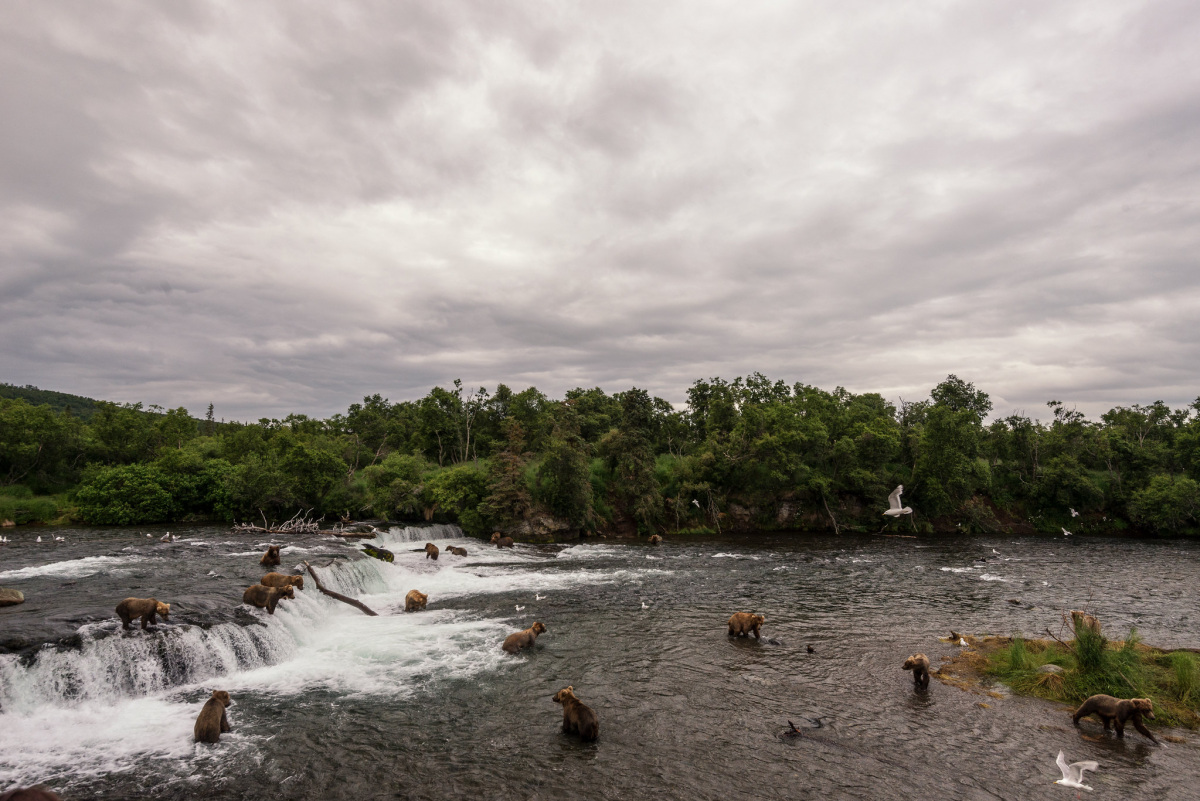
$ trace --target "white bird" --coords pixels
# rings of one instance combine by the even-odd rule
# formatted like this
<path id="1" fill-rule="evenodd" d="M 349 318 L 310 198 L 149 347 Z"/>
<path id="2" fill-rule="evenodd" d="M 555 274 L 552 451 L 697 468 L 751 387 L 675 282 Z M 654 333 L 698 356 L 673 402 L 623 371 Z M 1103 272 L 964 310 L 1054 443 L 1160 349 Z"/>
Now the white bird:
<path id="1" fill-rule="evenodd" d="M 146 536 L 148 538 L 152 538 L 152 534 L 151 533 L 147 533 Z"/>
<path id="2" fill-rule="evenodd" d="M 42 539 L 40 535 L 38 535 L 36 541 L 37 542 L 42 542 Z"/>
<path id="3" fill-rule="evenodd" d="M 1098 763 L 1094 761 L 1082 761 L 1068 764 L 1061 749 L 1057 757 L 1056 763 L 1062 774 L 1062 778 L 1054 783 L 1069 787 L 1093 791 L 1093 788 L 1082 783 L 1084 771 L 1098 771 Z"/>
<path id="4" fill-rule="evenodd" d="M 543 596 L 535 592 L 535 600 L 539 601 L 543 599 Z"/>
<path id="5" fill-rule="evenodd" d="M 520 605 L 515 605 L 516 611 L 523 611 L 525 607 Z"/>
<path id="6" fill-rule="evenodd" d="M 642 600 L 641 607 L 644 610 L 649 608 L 647 604 L 643 601 Z"/>
<path id="7" fill-rule="evenodd" d="M 57 535 L 54 536 L 54 541 L 57 542 L 65 542 L 65 537 Z"/>
<path id="8" fill-rule="evenodd" d="M 999 555 L 999 553 L 997 550 L 993 548 L 992 551 L 993 554 Z"/>
<path id="9" fill-rule="evenodd" d="M 167 532 L 160 540 L 162 542 L 173 542 L 174 540 L 173 536 L 171 532 Z"/>
<path id="10" fill-rule="evenodd" d="M 1071 536 L 1072 532 L 1069 531 L 1064 528 L 1062 528 L 1062 532 L 1064 536 Z"/>
<path id="11" fill-rule="evenodd" d="M 894 517 L 907 514 L 912 514 L 913 510 L 909 507 L 900 507 L 900 498 L 903 491 L 903 485 L 898 485 L 889 496 L 888 500 L 891 507 L 882 514 Z"/>
<path id="12" fill-rule="evenodd" d="M 1078 517 L 1080 513 L 1073 509 L 1074 508 L 1069 508 L 1070 513 L 1073 518 Z"/>
<path id="13" fill-rule="evenodd" d="M 960 641 L 956 644 L 963 647 L 965 647 L 969 646 L 969 644 L 965 639 L 965 638 L 960 637 Z"/>
<path id="14" fill-rule="evenodd" d="M 696 499 L 692 499 L 692 504 L 696 506 L 697 508 L 701 508 L 698 500 Z"/>

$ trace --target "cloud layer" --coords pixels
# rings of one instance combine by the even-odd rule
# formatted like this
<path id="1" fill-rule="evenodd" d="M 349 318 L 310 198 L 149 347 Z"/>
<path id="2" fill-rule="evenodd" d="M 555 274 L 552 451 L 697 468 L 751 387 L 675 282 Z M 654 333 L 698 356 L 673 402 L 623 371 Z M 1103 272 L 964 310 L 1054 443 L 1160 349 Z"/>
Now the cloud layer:
<path id="1" fill-rule="evenodd" d="M 334 413 L 368 392 L 413 399 L 439 383 L 534 385 L 554 396 L 573 386 L 643 387 L 678 403 L 693 379 L 761 371 L 774 378 L 917 399 L 951 371 L 991 393 L 998 410 L 1040 413 L 1052 397 L 1095 415 L 1114 405 L 1162 399 L 1179 406 L 1200 395 L 1200 263 L 1200 13 L 1191 2 L 818 4 L 716 3 L 499 4 L 490 2 L 39 3 L 11 5 L 0 44 L 0 380 L 112 399 L 216 410 L 224 418 Z"/>

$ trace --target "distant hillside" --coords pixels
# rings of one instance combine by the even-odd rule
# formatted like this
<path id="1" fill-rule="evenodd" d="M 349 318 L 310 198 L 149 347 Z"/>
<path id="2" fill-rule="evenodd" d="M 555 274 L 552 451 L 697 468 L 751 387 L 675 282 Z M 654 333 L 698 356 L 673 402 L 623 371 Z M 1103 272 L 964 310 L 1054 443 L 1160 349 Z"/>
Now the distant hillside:
<path id="1" fill-rule="evenodd" d="M 33 405 L 47 405 L 56 411 L 70 410 L 71 414 L 84 420 L 89 420 L 99 409 L 99 402 L 90 398 L 49 390 L 43 390 L 31 385 L 20 387 L 5 383 L 0 383 L 0 399 L 21 399 Z"/>

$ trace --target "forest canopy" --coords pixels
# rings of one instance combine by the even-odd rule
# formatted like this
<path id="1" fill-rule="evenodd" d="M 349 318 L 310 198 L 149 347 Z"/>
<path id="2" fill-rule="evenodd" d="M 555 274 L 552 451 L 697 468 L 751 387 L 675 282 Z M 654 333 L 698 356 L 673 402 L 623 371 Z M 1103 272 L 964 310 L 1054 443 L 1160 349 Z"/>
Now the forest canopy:
<path id="1" fill-rule="evenodd" d="M 1183 410 L 1156 403 L 1116 407 L 1093 422 L 1057 400 L 1048 401 L 1046 421 L 1019 414 L 989 419 L 993 406 L 986 392 L 951 374 L 924 399 L 895 405 L 881 396 L 774 381 L 756 372 L 743 378 L 696 380 L 683 410 L 636 387 L 622 392 L 577 388 L 554 400 L 535 389 L 436 387 L 420 400 L 395 402 L 375 394 L 324 420 L 297 414 L 245 424 L 193 418 L 187 410 L 93 401 L 25 386 L 0 397 L 0 515 L 23 524 L 64 508 L 84 523 L 122 525 L 196 520 L 283 519 L 302 512 L 329 519 L 446 520 L 478 535 L 544 518 L 577 531 L 638 533 L 740 529 L 872 531 L 1077 531 L 1194 534 L 1200 531 L 1200 400 Z M 900 483 L 914 515 L 893 520 L 881 517 L 889 494 Z"/>

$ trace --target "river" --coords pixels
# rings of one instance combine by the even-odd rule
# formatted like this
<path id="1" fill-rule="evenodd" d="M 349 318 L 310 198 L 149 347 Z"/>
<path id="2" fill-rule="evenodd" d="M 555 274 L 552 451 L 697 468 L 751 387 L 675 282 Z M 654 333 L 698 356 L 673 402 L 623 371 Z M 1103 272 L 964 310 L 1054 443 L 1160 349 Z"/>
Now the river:
<path id="1" fill-rule="evenodd" d="M 270 538 L 209 527 L 175 528 L 175 543 L 158 542 L 165 529 L 19 529 L 0 550 L 0 586 L 23 590 L 28 602 L 0 613 L 0 789 L 43 781 L 67 798 L 236 799 L 505 798 L 1062 799 L 1079 793 L 1056 785 L 1055 755 L 1101 763 L 1087 778 L 1099 798 L 1200 799 L 1200 734 L 1171 730 L 1185 741 L 1156 747 L 1130 729 L 1123 741 L 1101 736 L 1097 722 L 1076 731 L 1065 707 L 1033 699 L 981 695 L 933 681 L 927 693 L 914 692 L 904 657 L 923 650 L 936 667 L 958 650 L 940 638 L 949 632 L 1007 634 L 1059 629 L 1061 611 L 1089 605 L 1114 637 L 1135 625 L 1144 641 L 1162 647 L 1200 647 L 1196 594 L 1200 543 L 1063 537 L 898 538 L 806 535 L 669 538 L 660 546 L 615 540 L 496 549 L 447 526 L 393 528 L 372 543 L 396 551 L 394 565 L 363 557 L 355 544 L 315 535 Z M 272 615 L 240 605 L 242 590 L 261 576 L 258 557 L 271 542 L 282 544 L 283 572 L 306 560 L 321 566 L 324 583 L 380 612 L 376 618 L 319 594 L 311 583 Z M 232 693 L 231 731 L 216 746 L 192 743 L 194 719 L 213 688 Z M 567 685 L 600 716 L 600 739 L 587 744 L 560 732 L 562 712 L 551 696 Z M 170 622 L 123 634 L 112 608 L 127 595 L 171 602 Z M 725 620 L 736 610 L 766 614 L 763 634 L 782 644 L 728 638 Z M 505 655 L 499 643 L 538 619 L 548 627 L 533 652 Z M 414 587 L 430 595 L 427 612 L 404 614 L 403 596 Z M 414 550 L 428 540 L 443 549 L 437 562 Z M 800 737 L 781 737 L 789 719 L 804 730 Z M 445 552 L 447 544 L 467 548 L 465 559 Z"/>

